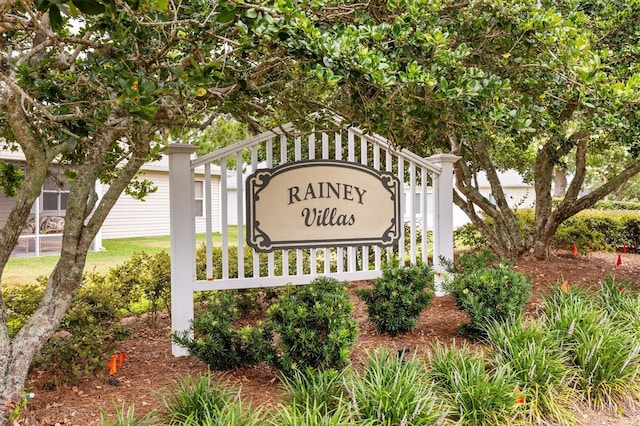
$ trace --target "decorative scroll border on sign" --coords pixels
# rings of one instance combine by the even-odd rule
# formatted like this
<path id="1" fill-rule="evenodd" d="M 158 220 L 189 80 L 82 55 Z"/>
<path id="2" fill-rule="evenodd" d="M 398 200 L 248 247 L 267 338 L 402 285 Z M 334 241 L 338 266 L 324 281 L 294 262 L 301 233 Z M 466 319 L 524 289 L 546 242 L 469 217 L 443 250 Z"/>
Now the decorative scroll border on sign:
<path id="1" fill-rule="evenodd" d="M 396 175 L 358 163 L 338 160 L 308 160 L 288 163 L 271 169 L 260 169 L 246 179 L 246 227 L 247 243 L 258 252 L 270 252 L 277 249 L 293 249 L 367 245 L 390 246 L 399 241 L 401 229 L 401 184 Z M 302 207 L 304 217 L 283 215 L 282 223 L 273 218 L 295 203 L 304 206 L 308 204 L 316 207 Z M 328 181 L 308 183 L 309 187 L 295 186 L 287 180 L 307 176 L 319 175 Z M 347 214 L 338 214 L 336 208 L 331 206 L 330 202 L 352 205 L 355 211 Z M 356 226 L 363 226 L 359 216 L 366 216 L 369 222 L 383 225 L 363 232 Z M 331 178 L 365 183 L 366 188 L 342 182 L 333 184 Z M 271 220 L 263 220 L 269 209 Z M 274 231 L 274 219 L 277 223 L 278 232 Z M 313 211 L 313 220 L 309 219 L 309 211 Z M 327 207 L 318 203 L 329 203 Z M 283 226 L 287 230 L 283 236 Z M 307 223 L 302 226 L 298 222 Z M 370 199 L 374 201 L 367 205 Z"/>

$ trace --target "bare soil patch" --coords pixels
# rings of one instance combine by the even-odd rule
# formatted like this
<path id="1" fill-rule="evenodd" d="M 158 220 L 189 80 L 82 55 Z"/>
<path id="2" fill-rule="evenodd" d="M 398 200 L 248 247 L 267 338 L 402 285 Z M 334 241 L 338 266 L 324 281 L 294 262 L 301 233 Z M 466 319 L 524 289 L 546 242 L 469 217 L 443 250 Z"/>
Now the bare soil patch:
<path id="1" fill-rule="evenodd" d="M 162 407 L 162 393 L 167 391 L 178 377 L 207 372 L 207 365 L 192 357 L 175 358 L 171 354 L 169 317 L 165 314 L 153 323 L 143 320 L 133 323 L 131 338 L 119 343 L 117 350 L 125 352 L 129 358 L 115 376 L 119 384 L 115 386 L 107 383 L 109 354 L 105 354 L 104 374 L 86 379 L 75 386 L 61 386 L 50 391 L 46 384 L 46 372 L 33 371 L 27 389 L 35 393 L 35 398 L 30 401 L 21 425 L 73 425 L 84 426 L 100 424 L 100 412 L 113 416 L 116 410 L 134 403 L 137 416 Z M 538 309 L 541 295 L 566 279 L 573 285 L 596 286 L 603 277 L 613 273 L 617 279 L 631 282 L 636 289 L 640 288 L 640 255 L 629 253 L 595 253 L 588 256 L 576 255 L 566 252 L 556 252 L 548 261 L 518 260 L 513 268 L 533 276 L 533 296 L 527 308 L 534 316 Z M 394 350 L 408 348 L 419 356 L 435 341 L 446 343 L 465 340 L 458 332 L 459 325 L 467 321 L 466 315 L 458 310 L 450 296 L 435 298 L 430 307 L 421 314 L 418 327 L 408 334 L 394 337 L 376 334 L 374 326 L 368 322 L 364 303 L 354 296 L 354 289 L 369 284 L 366 282 L 353 282 L 350 287 L 355 316 L 360 324 L 359 338 L 350 358 L 356 367 L 362 364 L 368 352 L 384 346 Z M 238 369 L 214 374 L 224 383 L 237 389 L 241 398 L 255 406 L 272 407 L 277 405 L 283 396 L 276 371 L 263 365 L 254 368 Z M 576 406 L 579 420 L 585 425 L 640 426 L 640 415 L 633 413 L 616 414 L 596 412 Z M 623 263 L 619 266 L 615 266 L 619 254 Z"/>

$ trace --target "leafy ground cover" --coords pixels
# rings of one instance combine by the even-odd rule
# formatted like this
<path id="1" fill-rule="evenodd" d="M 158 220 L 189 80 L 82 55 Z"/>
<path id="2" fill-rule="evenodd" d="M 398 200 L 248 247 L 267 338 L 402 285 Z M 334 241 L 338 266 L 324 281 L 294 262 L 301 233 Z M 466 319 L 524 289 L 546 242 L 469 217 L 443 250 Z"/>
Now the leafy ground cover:
<path id="1" fill-rule="evenodd" d="M 155 322 L 136 320 L 131 338 L 121 342 L 117 349 L 127 354 L 129 358 L 113 377 L 118 382 L 108 382 L 108 362 L 111 354 L 105 354 L 104 373 L 73 386 L 61 386 L 53 390 L 47 387 L 47 373 L 41 370 L 32 371 L 29 391 L 36 393 L 27 408 L 25 422 L 31 425 L 85 425 L 100 424 L 101 411 L 108 416 L 134 403 L 137 416 L 161 407 L 161 395 L 180 377 L 206 372 L 206 365 L 192 357 L 174 358 L 171 354 L 169 337 L 170 322 L 166 313 Z M 459 325 L 468 321 L 465 314 L 456 309 L 453 299 L 449 296 L 434 299 L 430 307 L 419 316 L 417 328 L 406 334 L 395 336 L 377 334 L 375 325 L 367 321 L 366 306 L 355 294 L 357 289 L 370 287 L 368 282 L 351 283 L 349 290 L 355 308 L 354 313 L 360 329 L 356 345 L 351 355 L 351 362 L 357 368 L 364 368 L 369 351 L 383 347 L 393 351 L 407 349 L 418 357 L 435 342 L 446 343 L 467 341 L 459 333 Z M 546 262 L 520 259 L 512 268 L 533 276 L 533 296 L 527 306 L 527 313 L 534 316 L 539 312 L 543 294 L 567 280 L 576 285 L 587 287 L 595 286 L 601 279 L 613 272 L 617 279 L 631 282 L 637 290 L 640 286 L 640 255 L 627 253 L 621 254 L 622 265 L 616 267 L 617 253 L 595 253 L 589 256 L 573 255 L 566 252 L 557 252 Z M 263 365 L 251 368 L 236 369 L 214 374 L 215 378 L 225 385 L 237 387 L 241 400 L 251 402 L 252 406 L 275 407 L 285 395 L 285 390 L 277 378 L 276 371 Z M 575 406 L 580 421 L 586 425 L 603 425 L 630 426 L 640 424 L 640 416 L 636 413 L 610 413 L 598 412 Z"/>

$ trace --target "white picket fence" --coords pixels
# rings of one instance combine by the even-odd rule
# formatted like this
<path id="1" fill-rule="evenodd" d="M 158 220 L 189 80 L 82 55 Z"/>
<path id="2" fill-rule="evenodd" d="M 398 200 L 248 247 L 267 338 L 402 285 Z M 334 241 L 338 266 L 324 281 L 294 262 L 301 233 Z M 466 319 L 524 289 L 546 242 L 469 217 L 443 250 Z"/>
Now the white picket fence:
<path id="1" fill-rule="evenodd" d="M 385 139 L 375 134 L 367 134 L 355 127 L 339 128 L 330 132 L 299 133 L 289 124 L 197 158 L 191 159 L 196 147 L 184 144 L 171 144 L 166 150 L 170 162 L 172 327 L 174 331 L 188 329 L 193 318 L 193 295 L 195 291 L 251 288 L 306 284 L 318 276 L 328 276 L 348 281 L 373 279 L 381 275 L 381 265 L 391 253 L 411 263 L 434 261 L 437 291 L 445 270 L 438 259 L 453 259 L 453 164 L 459 157 L 447 153 L 424 158 L 403 149 L 398 150 Z M 252 251 L 252 265 L 245 265 L 244 249 L 230 251 L 230 246 L 245 247 L 245 195 L 243 191 L 245 176 L 261 168 L 272 168 L 289 162 L 314 159 L 333 159 L 354 162 L 396 174 L 405 187 L 404 216 L 407 220 L 399 242 L 393 247 L 333 247 L 314 249 L 280 250 L 266 254 Z M 206 277 L 196 278 L 195 206 L 194 170 L 204 168 L 204 211 L 206 223 Z M 222 238 L 222 262 L 214 266 L 212 259 L 214 222 L 211 212 L 218 208 Z M 228 211 L 236 209 L 238 241 L 229 242 L 228 234 Z M 229 175 L 235 176 L 235 206 L 229 206 Z M 219 191 L 213 191 L 212 167 L 221 174 Z M 172 353 L 177 356 L 186 355 L 185 349 L 174 344 Z M 215 206 L 213 194 L 219 194 L 219 206 Z M 426 217 L 433 218 L 431 223 L 427 223 Z"/>

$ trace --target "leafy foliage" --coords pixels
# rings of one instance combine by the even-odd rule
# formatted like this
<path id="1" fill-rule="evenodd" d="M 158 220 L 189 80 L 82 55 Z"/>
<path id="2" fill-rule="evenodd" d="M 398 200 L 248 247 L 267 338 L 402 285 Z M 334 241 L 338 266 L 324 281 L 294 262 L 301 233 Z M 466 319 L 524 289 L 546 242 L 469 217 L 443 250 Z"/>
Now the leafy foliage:
<path id="1" fill-rule="evenodd" d="M 519 255 L 532 248 L 542 257 L 550 245 L 554 229 L 564 220 L 612 192 L 640 171 L 637 161 L 639 79 L 637 70 L 638 36 L 637 24 L 639 13 L 634 0 L 623 1 L 612 7 L 604 3 L 579 0 L 560 3 L 520 2 L 468 2 L 452 8 L 447 4 L 408 0 L 374 4 L 352 4 L 344 6 L 350 19 L 298 1 L 279 6 L 283 13 L 293 15 L 300 24 L 278 42 L 298 54 L 302 69 L 329 88 L 323 99 L 348 118 L 422 155 L 447 151 L 464 157 L 455 164 L 456 178 L 455 202 L 478 224 L 485 217 L 491 217 L 497 226 L 479 228 L 493 249 L 505 256 Z M 512 208 L 497 176 L 505 169 L 515 169 L 535 183 L 536 225 L 523 233 L 514 219 Z M 616 170 L 611 169 L 607 180 L 585 185 L 590 157 L 619 146 L 626 152 Z M 551 184 L 556 168 L 567 168 L 570 162 L 574 171 L 564 203 L 551 208 Z M 482 172 L 490 180 L 492 199 L 480 192 L 477 183 Z"/>
<path id="2" fill-rule="evenodd" d="M 112 352 L 116 342 L 127 337 L 128 332 L 120 323 L 126 300 L 115 297 L 102 282 L 87 281 L 80 289 L 69 310 L 63 319 L 59 327 L 59 332 L 50 339 L 40 353 L 33 361 L 33 368 L 44 368 L 52 374 L 48 382 L 53 387 L 63 384 L 73 384 L 83 378 L 94 374 L 104 369 L 105 363 L 103 356 Z"/>
<path id="3" fill-rule="evenodd" d="M 378 333 L 389 333 L 393 335 L 402 334 L 415 328 L 419 314 L 428 306 L 434 296 L 433 281 L 434 273 L 431 267 L 425 263 L 414 266 L 400 267 L 397 259 L 384 265 L 381 277 L 372 281 L 372 288 L 357 289 L 356 293 L 366 304 L 366 310 L 369 316 L 369 320 L 375 324 Z"/>
<path id="4" fill-rule="evenodd" d="M 116 284 L 119 293 L 130 297 L 129 301 L 136 302 L 143 298 L 148 302 L 152 320 L 154 320 L 159 310 L 163 309 L 170 312 L 171 294 L 171 273 L 170 269 L 171 264 L 168 252 L 163 250 L 155 254 L 150 255 L 143 252 L 135 254 L 125 262 L 110 269 L 105 279 Z M 133 305 L 128 309 L 134 309 Z"/>
<path id="5" fill-rule="evenodd" d="M 487 260 L 482 252 L 477 255 L 472 253 L 461 255 L 457 261 L 461 266 L 460 273 L 456 273 L 453 279 L 445 283 L 444 287 L 452 294 L 458 307 L 469 315 L 471 320 L 469 324 L 464 325 L 463 330 L 468 336 L 480 337 L 485 335 L 484 327 L 494 321 L 503 321 L 523 315 L 525 305 L 531 294 L 531 279 L 522 273 L 511 270 L 509 262 L 502 261 L 490 267 L 486 265 Z"/>
<path id="6" fill-rule="evenodd" d="M 291 374 L 296 370 L 305 370 L 309 367 L 315 369 L 340 369 L 347 365 L 351 348 L 354 344 L 358 333 L 357 322 L 351 316 L 353 308 L 346 291 L 346 285 L 333 278 L 317 277 L 308 285 L 297 287 L 290 287 L 267 311 L 269 319 L 266 326 L 279 336 L 275 341 L 276 355 L 271 362 L 285 374 Z"/>
<path id="7" fill-rule="evenodd" d="M 268 333 L 259 327 L 246 326 L 238 328 L 233 324 L 238 312 L 233 294 L 222 291 L 216 293 L 216 297 L 212 298 L 206 306 L 205 311 L 196 315 L 189 330 L 175 333 L 171 338 L 174 342 L 186 348 L 190 354 L 195 356 L 207 363 L 212 370 L 219 370 L 254 365 L 265 358 L 270 340 Z"/>
<path id="8" fill-rule="evenodd" d="M 24 178 L 24 174 L 22 170 L 11 163 L 0 161 L 0 188 L 2 188 L 6 197 L 15 197 L 17 194 L 16 188 L 20 187 Z"/>
<path id="9" fill-rule="evenodd" d="M 42 299 L 44 291 L 44 285 L 40 283 L 38 284 L 26 284 L 9 288 L 3 291 L 3 295 L 6 306 L 7 324 L 9 335 L 11 337 L 15 336 L 22 326 L 26 323 L 28 319 L 35 311 Z"/>
<path id="10" fill-rule="evenodd" d="M 596 208 L 584 210 L 563 222 L 558 228 L 553 238 L 552 246 L 558 249 L 571 250 L 574 243 L 580 253 L 587 253 L 600 250 L 605 251 L 621 249 L 626 245 L 628 250 L 638 250 L 640 246 L 640 216 L 634 208 L 621 210 L 610 210 L 604 208 L 610 206 L 617 206 L 613 203 L 604 203 Z M 454 231 L 454 240 L 463 247 L 487 247 L 487 241 L 473 224 L 465 224 Z M 515 215 L 521 229 L 531 229 L 534 225 L 534 219 L 532 209 L 520 209 Z M 487 220 L 485 224 L 491 227 L 491 221 Z"/>

